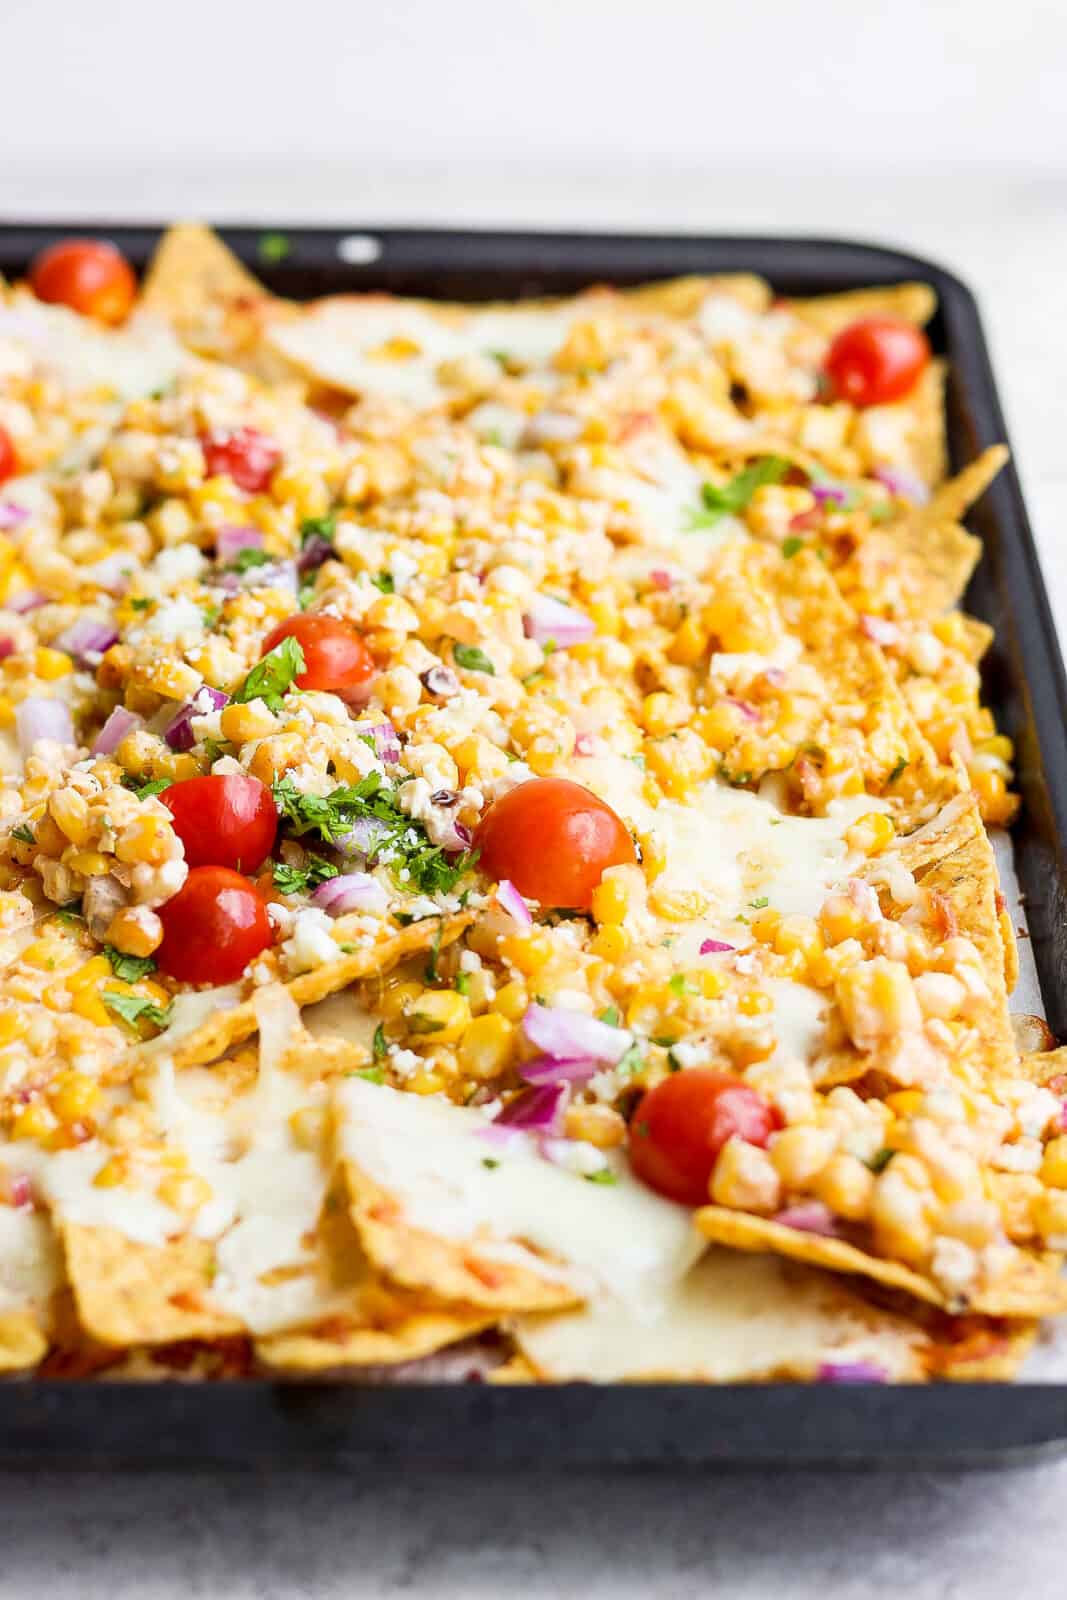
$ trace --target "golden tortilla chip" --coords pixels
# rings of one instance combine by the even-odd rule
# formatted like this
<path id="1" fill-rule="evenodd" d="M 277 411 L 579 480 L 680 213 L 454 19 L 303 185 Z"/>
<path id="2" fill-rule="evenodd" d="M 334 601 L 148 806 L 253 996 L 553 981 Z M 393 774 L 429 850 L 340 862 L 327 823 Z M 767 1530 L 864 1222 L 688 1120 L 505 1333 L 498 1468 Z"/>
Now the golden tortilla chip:
<path id="1" fill-rule="evenodd" d="M 937 308 L 937 295 L 928 284 L 916 282 L 905 282 L 900 284 L 861 289 L 804 299 L 793 299 L 788 303 L 794 312 L 830 338 L 858 319 L 874 316 L 893 316 L 922 327 L 931 319 Z"/>
<path id="2" fill-rule="evenodd" d="M 0 1315 L 0 1373 L 23 1370 L 36 1366 L 47 1353 L 49 1342 L 34 1313 L 30 1311 L 13 1311 Z"/>
<path id="3" fill-rule="evenodd" d="M 641 311 L 683 319 L 691 318 L 698 313 L 705 299 L 712 295 L 729 297 L 753 312 L 762 312 L 769 308 L 773 296 L 770 285 L 755 274 L 738 273 L 709 276 L 688 276 L 638 285 L 618 291 L 627 305 Z"/>
<path id="4" fill-rule="evenodd" d="M 415 923 L 394 936 L 294 977 L 284 987 L 297 1006 L 311 1006 L 358 980 L 384 973 L 408 956 L 428 950 L 436 944 L 441 950 L 456 940 L 472 920 L 469 914 L 447 919 L 431 918 Z M 134 1064 L 153 1055 L 168 1055 L 178 1069 L 217 1060 L 231 1047 L 255 1034 L 258 1026 L 253 998 L 226 1009 L 219 1009 L 199 1025 L 170 1044 L 166 1032 L 130 1053 Z"/>
<path id="5" fill-rule="evenodd" d="M 930 526 L 951 522 L 959 522 L 970 507 L 978 501 L 1008 460 L 1010 451 L 1003 444 L 989 447 L 970 464 L 936 490 L 927 504 L 916 508 L 914 517 Z"/>
<path id="6" fill-rule="evenodd" d="M 1067 1046 L 1060 1046 L 1056 1048 L 1022 1056 L 1019 1065 L 1019 1074 L 1042 1087 L 1048 1087 L 1058 1093 L 1067 1093 Z"/>
<path id="7" fill-rule="evenodd" d="M 156 1344 L 188 1339 L 211 1339 L 243 1332 L 241 1322 L 211 1305 L 210 1286 L 214 1268 L 214 1245 L 209 1241 L 185 1236 L 160 1246 L 136 1242 L 115 1228 L 68 1223 L 60 1224 L 68 1270 L 82 1324 L 93 1338 L 106 1345 Z"/>
<path id="8" fill-rule="evenodd" d="M 933 1279 L 898 1262 L 875 1256 L 842 1239 L 801 1232 L 771 1220 L 711 1205 L 695 1212 L 695 1224 L 707 1238 L 734 1249 L 763 1253 L 772 1252 L 837 1272 L 862 1275 L 949 1311 L 973 1311 L 996 1317 L 1032 1318 L 1067 1311 L 1067 1280 L 1061 1276 L 1059 1257 L 1035 1256 L 1020 1250 L 1015 1253 L 1011 1267 L 997 1283 L 954 1297 L 941 1288 Z"/>

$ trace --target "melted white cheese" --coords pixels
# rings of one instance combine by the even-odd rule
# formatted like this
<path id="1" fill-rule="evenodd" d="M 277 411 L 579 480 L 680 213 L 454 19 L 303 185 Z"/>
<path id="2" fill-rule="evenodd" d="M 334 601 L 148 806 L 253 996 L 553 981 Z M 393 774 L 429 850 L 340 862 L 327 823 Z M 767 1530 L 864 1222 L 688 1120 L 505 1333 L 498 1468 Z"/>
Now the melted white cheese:
<path id="1" fill-rule="evenodd" d="M 470 353 L 470 345 L 462 330 L 413 305 L 382 299 L 340 298 L 323 302 L 298 319 L 277 324 L 268 337 L 277 350 L 318 379 L 352 394 L 391 397 L 424 408 L 438 403 L 446 393 L 436 377 L 439 363 Z M 408 354 L 389 350 L 392 341 L 415 347 Z"/>
<path id="2" fill-rule="evenodd" d="M 471 1242 L 487 1258 L 517 1261 L 544 1275 L 556 1275 L 536 1251 L 542 1251 L 559 1263 L 558 1274 L 584 1294 L 609 1293 L 633 1308 L 634 1314 L 685 1273 L 704 1247 L 686 1209 L 661 1199 L 635 1180 L 622 1162 L 615 1168 L 616 1184 L 594 1184 L 543 1159 L 526 1139 L 500 1145 L 483 1137 L 487 1124 L 481 1112 L 350 1078 L 339 1085 L 335 1097 L 342 1154 L 393 1196 L 409 1225 L 446 1238 Z"/>
<path id="3" fill-rule="evenodd" d="M 171 383 L 188 358 L 166 324 L 147 314 L 134 315 L 121 330 L 109 330 L 61 306 L 48 305 L 26 297 L 0 309 L 0 339 L 10 340 L 29 351 L 35 365 L 73 390 L 106 389 L 126 400 L 144 396 Z"/>

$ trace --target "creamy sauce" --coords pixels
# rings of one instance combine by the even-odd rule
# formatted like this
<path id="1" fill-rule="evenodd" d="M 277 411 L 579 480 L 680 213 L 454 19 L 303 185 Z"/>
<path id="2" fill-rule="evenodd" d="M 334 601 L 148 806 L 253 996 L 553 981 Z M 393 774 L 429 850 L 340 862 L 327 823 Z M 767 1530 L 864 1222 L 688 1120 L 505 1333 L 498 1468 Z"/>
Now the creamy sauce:
<path id="1" fill-rule="evenodd" d="M 416 307 L 382 300 L 338 299 L 324 302 L 296 321 L 279 323 L 269 336 L 276 349 L 321 380 L 352 393 L 396 398 L 417 406 L 431 406 L 441 401 L 446 391 L 435 376 L 440 363 L 470 353 L 470 344 L 462 331 Z M 393 354 L 388 350 L 392 341 L 397 341 Z"/>
<path id="2" fill-rule="evenodd" d="M 483 1136 L 488 1123 L 480 1112 L 351 1078 L 338 1087 L 336 1098 L 342 1154 L 397 1199 L 410 1226 L 477 1246 L 485 1257 L 518 1261 L 545 1274 L 546 1263 L 533 1251 L 544 1251 L 561 1265 L 562 1275 L 583 1294 L 610 1293 L 641 1315 L 641 1308 L 686 1272 L 703 1248 L 687 1210 L 661 1199 L 635 1180 L 621 1161 L 615 1169 L 616 1184 L 594 1184 L 543 1159 L 529 1140 L 500 1144 Z"/>
<path id="3" fill-rule="evenodd" d="M 134 315 L 122 330 L 112 331 L 96 325 L 61 306 L 47 305 L 27 298 L 7 307 L 0 306 L 0 339 L 11 339 L 27 350 L 37 366 L 73 390 L 107 389 L 124 399 L 139 398 L 171 383 L 188 358 L 165 324 L 146 314 Z"/>
<path id="4" fill-rule="evenodd" d="M 38 1213 L 2 1206 L 0 1210 L 0 1313 L 25 1310 L 33 1306 L 43 1306 L 62 1281 L 62 1262 L 58 1243 L 49 1218 Z"/>

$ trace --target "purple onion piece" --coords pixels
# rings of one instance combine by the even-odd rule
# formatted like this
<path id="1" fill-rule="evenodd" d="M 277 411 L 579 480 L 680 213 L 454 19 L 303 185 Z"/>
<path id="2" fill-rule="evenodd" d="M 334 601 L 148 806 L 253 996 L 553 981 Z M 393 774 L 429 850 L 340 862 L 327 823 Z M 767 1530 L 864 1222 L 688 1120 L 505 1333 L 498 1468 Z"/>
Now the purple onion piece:
<path id="1" fill-rule="evenodd" d="M 567 1094 L 567 1086 L 563 1083 L 531 1086 L 519 1092 L 494 1118 L 494 1126 L 526 1131 L 555 1132 Z"/>
<path id="2" fill-rule="evenodd" d="M 399 736 L 393 724 L 387 720 L 368 726 L 361 726 L 357 730 L 361 735 L 370 737 L 373 741 L 376 755 L 383 763 L 393 764 L 400 760 L 401 748 Z"/>
<path id="3" fill-rule="evenodd" d="M 603 1062 L 590 1058 L 561 1059 L 551 1056 L 542 1056 L 520 1066 L 520 1074 L 527 1083 L 538 1086 L 565 1083 L 585 1083 L 603 1067 Z"/>
<path id="4" fill-rule="evenodd" d="M 724 697 L 725 701 L 739 711 L 746 721 L 753 723 L 758 723 L 760 719 L 760 711 L 749 702 L 736 697 L 728 695 Z"/>
<path id="5" fill-rule="evenodd" d="M 815 498 L 818 505 L 831 505 L 842 509 L 847 507 L 852 497 L 852 491 L 847 485 L 828 481 L 824 482 L 816 481 L 809 484 L 811 492 Z"/>
<path id="6" fill-rule="evenodd" d="M 733 952 L 737 947 L 724 941 L 708 938 L 703 941 L 699 948 L 699 954 L 703 955 Z"/>
<path id="7" fill-rule="evenodd" d="M 382 885 L 370 875 L 362 872 L 339 874 L 316 887 L 311 896 L 311 902 L 333 916 L 340 916 L 356 910 L 382 914 L 388 907 L 388 896 Z"/>
<path id="8" fill-rule="evenodd" d="M 302 576 L 318 568 L 334 556 L 335 552 L 331 543 L 321 535 L 315 534 L 308 538 L 301 551 L 296 563 L 298 573 Z"/>
<path id="9" fill-rule="evenodd" d="M 4 602 L 4 608 L 17 614 L 25 614 L 37 609 L 49 603 L 49 597 L 41 591 L 29 589 L 15 593 Z"/>
<path id="10" fill-rule="evenodd" d="M 901 631 L 900 626 L 890 620 L 862 613 L 859 620 L 861 630 L 868 639 L 882 647 L 892 647 L 900 643 Z"/>
<path id="11" fill-rule="evenodd" d="M 501 879 L 496 888 L 496 899 L 499 906 L 516 922 L 525 927 L 532 926 L 533 919 L 524 899 L 510 879 Z"/>
<path id="12" fill-rule="evenodd" d="M 96 666 L 104 653 L 118 640 L 118 632 L 112 623 L 88 617 L 78 619 L 52 641 L 54 647 L 69 654 L 82 666 Z"/>
<path id="13" fill-rule="evenodd" d="M 794 1230 L 829 1237 L 837 1237 L 839 1231 L 833 1214 L 821 1201 L 800 1202 L 780 1211 L 770 1220 Z"/>
<path id="14" fill-rule="evenodd" d="M 360 858 L 369 861 L 374 859 L 377 850 L 391 832 L 388 824 L 372 817 L 357 818 L 348 831 L 336 839 L 335 845 L 343 857 L 351 859 Z"/>
<path id="15" fill-rule="evenodd" d="M 128 733 L 144 726 L 143 718 L 121 706 L 114 709 L 105 722 L 91 748 L 90 754 L 94 756 L 111 755 Z"/>
<path id="16" fill-rule="evenodd" d="M 9 636 L 0 636 L 0 660 L 4 660 L 11 656 L 15 652 L 16 646 L 14 639 Z"/>
<path id="17" fill-rule="evenodd" d="M 908 500 L 918 505 L 926 504 L 930 498 L 930 490 L 917 475 L 905 469 L 888 466 L 880 466 L 875 468 L 873 476 L 888 489 L 894 497 Z"/>
<path id="18" fill-rule="evenodd" d="M 216 537 L 216 555 L 218 563 L 222 565 L 229 565 L 243 549 L 263 549 L 264 537 L 262 531 L 255 527 L 224 524 L 219 527 Z"/>
<path id="19" fill-rule="evenodd" d="M 589 732 L 579 732 L 575 738 L 574 755 L 581 757 L 588 757 L 594 754 L 596 743 L 596 735 Z"/>
<path id="20" fill-rule="evenodd" d="M 560 649 L 587 642 L 595 636 L 595 624 L 587 615 L 548 596 L 538 595 L 533 601 L 523 619 L 526 636 L 543 646 L 551 644 Z"/>
<path id="21" fill-rule="evenodd" d="M 674 580 L 671 573 L 665 569 L 657 568 L 649 570 L 649 578 L 654 587 L 662 591 L 667 591 L 672 587 Z"/>
<path id="22" fill-rule="evenodd" d="M 70 709 L 65 702 L 38 696 L 30 696 L 18 704 L 15 711 L 16 729 L 20 752 L 24 757 L 29 754 L 38 740 L 47 739 L 62 745 L 72 745 L 76 743 Z"/>
<path id="23" fill-rule="evenodd" d="M 31 517 L 31 511 L 12 502 L 2 502 L 0 506 L 0 531 L 7 532 L 16 530 L 25 524 Z"/>
<path id="24" fill-rule="evenodd" d="M 193 719 L 220 709 L 229 703 L 229 697 L 220 690 L 204 685 L 184 704 L 164 731 L 163 737 L 172 750 L 182 752 L 190 750 L 197 741 L 191 725 Z"/>
<path id="25" fill-rule="evenodd" d="M 630 1033 L 581 1013 L 534 1003 L 527 1008 L 522 1025 L 527 1039 L 546 1055 L 561 1061 L 579 1061 L 585 1058 L 614 1065 L 625 1053 L 633 1040 Z"/>
<path id="26" fill-rule="evenodd" d="M 889 1382 L 886 1371 L 872 1362 L 856 1361 L 854 1362 L 829 1362 L 821 1364 L 817 1371 L 817 1380 L 821 1382 L 842 1384 L 859 1383 L 874 1383 L 883 1384 Z"/>

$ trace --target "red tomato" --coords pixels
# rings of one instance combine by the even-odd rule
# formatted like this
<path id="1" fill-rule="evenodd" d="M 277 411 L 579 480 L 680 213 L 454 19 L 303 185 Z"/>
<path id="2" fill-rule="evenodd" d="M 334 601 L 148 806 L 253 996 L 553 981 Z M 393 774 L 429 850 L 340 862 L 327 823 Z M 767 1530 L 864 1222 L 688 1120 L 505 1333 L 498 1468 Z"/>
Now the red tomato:
<path id="1" fill-rule="evenodd" d="M 293 615 L 275 626 L 266 637 L 261 652 L 266 654 L 288 637 L 295 638 L 304 653 L 305 669 L 294 681 L 298 688 L 333 692 L 355 700 L 363 696 L 377 668 L 368 648 L 353 626 L 342 619 L 317 613 Z"/>
<path id="2" fill-rule="evenodd" d="M 189 867 L 226 866 L 248 874 L 255 873 L 272 850 L 277 831 L 277 811 L 271 792 L 257 777 L 241 774 L 199 776 L 173 784 L 159 796 L 174 816 L 174 830 L 183 843 Z"/>
<path id="3" fill-rule="evenodd" d="M 182 982 L 222 985 L 238 979 L 251 961 L 271 945 L 274 935 L 264 902 L 249 879 L 223 866 L 194 866 L 180 891 L 157 910 L 164 927 L 164 938 L 155 955 L 160 971 Z"/>
<path id="4" fill-rule="evenodd" d="M 721 1148 L 732 1135 L 762 1148 L 782 1122 L 779 1112 L 754 1089 L 727 1074 L 705 1069 L 688 1069 L 666 1078 L 645 1094 L 632 1115 L 629 1132 L 629 1152 L 632 1169 L 648 1186 L 671 1199 L 693 1206 L 708 1203 L 710 1178 Z"/>
<path id="5" fill-rule="evenodd" d="M 537 778 L 518 785 L 495 802 L 479 824 L 474 843 L 480 854 L 479 867 L 492 878 L 512 880 L 521 893 L 547 906 L 588 910 L 594 891 L 607 867 L 636 862 L 634 844 L 623 822 L 609 806 L 583 786 L 565 779 Z"/>
<path id="6" fill-rule="evenodd" d="M 825 361 L 825 368 L 836 396 L 858 407 L 865 407 L 899 400 L 910 391 L 929 362 L 931 354 L 929 343 L 924 333 L 912 324 L 893 317 L 873 316 L 852 323 L 839 333 L 832 342 Z"/>
<path id="7" fill-rule="evenodd" d="M 133 270 L 119 250 L 105 240 L 68 239 L 50 247 L 37 256 L 30 268 L 29 281 L 34 293 L 42 301 L 64 304 L 79 313 L 109 324 L 117 324 L 125 320 L 136 298 L 137 284 Z"/>
<path id="8" fill-rule="evenodd" d="M 13 442 L 9 433 L 4 428 L 0 426 L 0 484 L 17 474 L 18 464 Z"/>
<path id="9" fill-rule="evenodd" d="M 222 475 L 229 476 L 237 487 L 251 494 L 261 493 L 269 487 L 270 481 L 282 458 L 280 447 L 271 438 L 255 429 L 247 427 L 216 428 L 200 437 L 207 472 L 210 477 Z"/>

